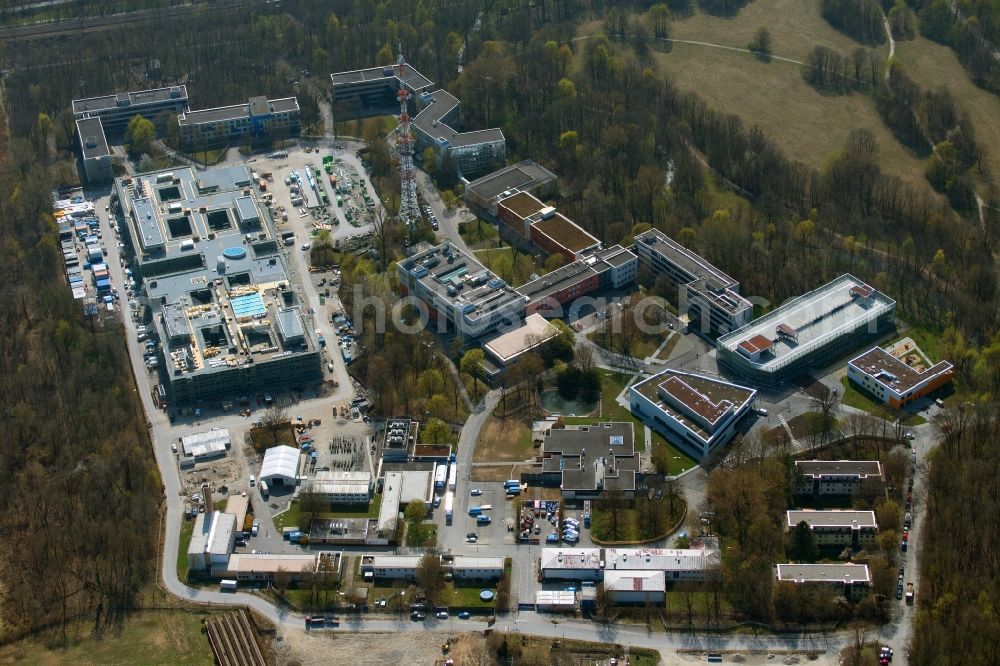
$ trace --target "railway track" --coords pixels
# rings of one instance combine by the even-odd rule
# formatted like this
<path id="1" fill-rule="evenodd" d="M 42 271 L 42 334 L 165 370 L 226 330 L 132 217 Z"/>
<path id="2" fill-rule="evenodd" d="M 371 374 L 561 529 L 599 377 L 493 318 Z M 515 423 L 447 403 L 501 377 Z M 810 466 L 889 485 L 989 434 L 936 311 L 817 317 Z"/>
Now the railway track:
<path id="1" fill-rule="evenodd" d="M 271 4 L 272 0 L 221 0 L 217 2 L 194 2 L 183 5 L 132 12 L 99 17 L 83 17 L 76 19 L 43 22 L 0 28 L 0 41 L 20 41 L 113 29 L 130 24 L 174 19 L 186 16 L 195 11 L 214 13 L 226 11 L 236 8 L 248 8 L 259 5 Z"/>

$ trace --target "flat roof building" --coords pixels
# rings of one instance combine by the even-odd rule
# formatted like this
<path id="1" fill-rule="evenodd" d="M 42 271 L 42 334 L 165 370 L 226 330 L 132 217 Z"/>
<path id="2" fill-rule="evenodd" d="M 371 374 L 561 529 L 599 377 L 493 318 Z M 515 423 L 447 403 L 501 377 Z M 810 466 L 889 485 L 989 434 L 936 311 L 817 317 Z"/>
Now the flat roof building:
<path id="1" fill-rule="evenodd" d="M 215 512 L 209 513 L 200 513 L 196 516 L 192 533 L 187 552 L 188 567 L 189 571 L 209 572 L 217 568 L 225 568 L 235 543 L 236 521 L 236 514 Z"/>
<path id="2" fill-rule="evenodd" d="M 529 240 L 537 247 L 550 254 L 560 254 L 569 262 L 581 259 L 601 248 L 600 241 L 554 208 L 544 203 L 528 192 L 516 191 L 499 197 L 495 205 L 496 215 L 500 221 L 521 237 Z"/>
<path id="3" fill-rule="evenodd" d="M 651 229 L 635 237 L 635 251 L 640 261 L 656 274 L 666 276 L 678 289 L 678 312 L 690 315 L 697 330 L 705 335 L 716 336 L 735 330 L 749 323 L 752 317 L 753 305 L 739 294 L 739 283 L 697 254 L 681 245 L 657 229 Z"/>
<path id="4" fill-rule="evenodd" d="M 483 347 L 498 364 L 506 366 L 514 362 L 524 354 L 543 345 L 558 334 L 558 329 L 538 314 L 533 314 L 526 317 L 522 326 L 516 329 L 500 335 L 485 343 Z"/>
<path id="5" fill-rule="evenodd" d="M 310 330 L 304 327 L 268 210 L 257 201 L 257 192 L 246 164 L 197 172 L 190 167 L 178 167 L 116 179 L 114 192 L 121 209 L 122 238 L 150 304 L 170 379 L 171 401 L 180 404 L 223 395 L 243 396 L 262 389 L 307 381 L 321 376 L 320 348 Z"/>
<path id="6" fill-rule="evenodd" d="M 596 581 L 602 579 L 604 564 L 600 548 L 543 548 L 539 556 L 539 566 L 543 580 L 583 580 Z"/>
<path id="7" fill-rule="evenodd" d="M 474 180 L 466 185 L 463 197 L 468 203 L 486 211 L 493 215 L 497 215 L 497 201 L 519 191 L 533 194 L 540 197 L 545 197 L 555 193 L 558 182 L 556 175 L 532 160 L 524 160 L 516 164 L 508 166 Z"/>
<path id="8" fill-rule="evenodd" d="M 89 184 L 96 184 L 111 181 L 113 177 L 113 165 L 110 151 L 100 117 L 92 117 L 76 120 L 77 137 L 81 153 L 82 162 L 86 179 Z"/>
<path id="9" fill-rule="evenodd" d="M 816 544 L 822 546 L 849 546 L 856 548 L 873 544 L 878 530 L 874 511 L 838 510 L 788 510 L 786 516 L 786 530 L 793 530 L 801 522 L 805 522 L 812 530 L 816 537 Z"/>
<path id="10" fill-rule="evenodd" d="M 182 450 L 184 455 L 200 460 L 216 457 L 224 456 L 231 445 L 229 429 L 214 429 L 181 437 Z"/>
<path id="11" fill-rule="evenodd" d="M 260 472 L 260 479 L 272 486 L 276 485 L 285 486 L 295 486 L 300 468 L 300 450 L 293 447 L 280 445 L 269 448 L 265 451 Z"/>
<path id="12" fill-rule="evenodd" d="M 504 568 L 504 557 L 481 557 L 455 556 L 451 562 L 451 571 L 455 579 L 466 580 L 497 580 L 502 576 Z"/>
<path id="13" fill-rule="evenodd" d="M 848 379 L 870 396 L 895 409 L 900 409 L 944 386 L 951 382 L 954 372 L 952 364 L 946 361 L 941 361 L 929 367 L 919 362 L 913 366 L 882 348 L 875 347 L 848 361 Z"/>
<path id="14" fill-rule="evenodd" d="M 472 257 L 447 242 L 416 254 L 398 263 L 397 270 L 402 292 L 421 300 L 428 308 L 432 319 L 442 317 L 453 326 L 459 334 L 466 338 L 476 338 L 500 329 L 519 326 L 524 313 L 524 298 L 516 291 Z"/>
<path id="15" fill-rule="evenodd" d="M 300 580 L 305 576 L 316 572 L 320 555 L 315 553 L 291 554 L 254 554 L 234 553 L 229 558 L 223 577 L 244 581 L 271 581 L 278 572 L 287 573 L 292 580 Z M 335 580 L 339 579 L 340 553 L 323 553 L 324 556 L 332 556 L 336 562 L 331 573 L 336 576 Z"/>
<path id="16" fill-rule="evenodd" d="M 311 478 L 304 482 L 300 491 L 301 495 L 309 494 L 318 497 L 321 501 L 332 504 L 355 504 L 368 505 L 371 496 L 372 482 L 371 473 L 366 471 L 347 471 L 338 470 L 316 472 Z"/>
<path id="17" fill-rule="evenodd" d="M 640 468 L 639 458 L 634 449 L 633 422 L 625 422 L 549 429 L 545 434 L 542 446 L 543 453 L 540 476 L 542 485 L 559 486 L 567 499 L 582 498 L 598 498 L 605 490 L 618 490 L 626 497 L 633 497 L 636 482 L 635 477 Z"/>
<path id="18" fill-rule="evenodd" d="M 714 450 L 728 442 L 735 433 L 737 423 L 750 411 L 758 393 L 753 389 L 724 381 L 720 378 L 673 370 L 667 370 L 657 375 L 638 382 L 629 389 L 630 408 L 633 414 L 694 458 L 702 461 Z"/>
<path id="19" fill-rule="evenodd" d="M 181 144 L 202 147 L 235 143 L 247 139 L 254 143 L 297 136 L 301 128 L 300 108 L 296 97 L 292 97 L 269 100 L 263 96 L 254 96 L 245 103 L 222 107 L 186 111 L 178 116 Z"/>
<path id="20" fill-rule="evenodd" d="M 721 562 L 720 554 L 717 544 L 713 542 L 701 548 L 677 549 L 645 548 L 610 548 L 602 550 L 606 581 L 609 572 L 619 570 L 630 571 L 642 570 L 664 572 L 666 581 L 691 580 L 704 580 L 709 573 L 719 569 Z"/>
<path id="21" fill-rule="evenodd" d="M 797 477 L 796 493 L 818 496 L 851 496 L 866 482 L 882 483 L 882 471 L 880 461 L 819 460 L 795 461 L 796 479 Z"/>
<path id="22" fill-rule="evenodd" d="M 139 115 L 162 127 L 163 112 L 178 114 L 183 113 L 188 107 L 188 97 L 186 86 L 180 85 L 155 89 L 123 92 L 109 95 L 72 100 L 72 109 L 75 120 L 94 118 L 100 118 L 104 131 L 110 134 L 124 134 L 128 124 L 135 116 Z"/>
<path id="23" fill-rule="evenodd" d="M 861 564 L 776 564 L 776 577 L 779 582 L 789 582 L 795 584 L 817 584 L 829 586 L 848 599 L 856 601 L 864 597 L 870 589 L 871 581 L 868 566 Z"/>
<path id="24" fill-rule="evenodd" d="M 416 96 L 418 112 L 411 123 L 417 148 L 421 152 L 429 147 L 437 149 L 440 161 L 446 155 L 450 157 L 460 177 L 474 177 L 503 166 L 506 160 L 506 142 L 502 131 L 498 128 L 469 131 L 462 131 L 459 110 L 460 103 L 458 99 L 443 89 L 421 93 Z"/>
<path id="25" fill-rule="evenodd" d="M 661 604 L 665 601 L 666 583 L 664 572 L 656 570 L 606 570 L 604 576 L 603 587 L 612 603 L 621 604 L 652 603 Z"/>
<path id="26" fill-rule="evenodd" d="M 412 421 L 408 418 L 391 418 L 386 421 L 385 434 L 385 439 L 382 451 L 383 462 L 404 462 L 408 459 L 410 447 L 414 443 L 419 422 Z"/>
<path id="27" fill-rule="evenodd" d="M 237 533 L 243 530 L 246 517 L 249 511 L 249 507 L 250 497 L 245 494 L 233 494 L 228 497 L 225 508 L 225 512 L 235 515 L 235 522 Z"/>
<path id="28" fill-rule="evenodd" d="M 416 556 L 367 555 L 362 555 L 358 570 L 364 579 L 401 579 L 414 580 L 422 557 Z"/>
<path id="29" fill-rule="evenodd" d="M 459 116 L 459 100 L 443 89 L 435 89 L 435 84 L 406 62 L 331 74 L 334 109 L 345 117 L 356 118 L 399 113 L 398 91 L 404 86 L 414 99 L 417 112 L 411 121 L 418 154 L 428 147 L 437 148 L 441 160 L 446 154 L 450 157 L 459 175 L 463 177 L 474 177 L 504 165 L 506 158 L 506 142 L 501 130 L 497 128 L 474 131 L 462 131 Z"/>
<path id="30" fill-rule="evenodd" d="M 717 339 L 718 362 L 756 384 L 773 386 L 815 367 L 824 367 L 865 342 L 888 332 L 894 328 L 895 302 L 848 273 L 813 291 L 793 299 L 741 328 Z"/>
<path id="31" fill-rule="evenodd" d="M 566 316 L 565 305 L 571 305 L 577 298 L 602 289 L 610 288 L 619 289 L 634 282 L 638 268 L 638 260 L 634 254 L 619 245 L 595 251 L 581 260 L 564 265 L 521 286 L 517 290 L 525 299 L 525 314 L 539 313 L 548 318 L 562 318 Z"/>

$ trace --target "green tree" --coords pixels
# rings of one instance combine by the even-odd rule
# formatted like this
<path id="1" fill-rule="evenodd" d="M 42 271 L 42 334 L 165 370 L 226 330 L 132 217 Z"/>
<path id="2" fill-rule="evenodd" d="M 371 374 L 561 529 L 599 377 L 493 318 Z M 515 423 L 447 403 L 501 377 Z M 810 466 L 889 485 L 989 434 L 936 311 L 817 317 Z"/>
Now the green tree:
<path id="1" fill-rule="evenodd" d="M 474 393 L 477 400 L 479 396 L 478 389 L 478 380 L 484 360 L 484 352 L 480 349 L 471 349 L 464 354 L 460 362 L 460 368 L 462 372 L 472 376 L 474 384 Z"/>
<path id="2" fill-rule="evenodd" d="M 441 371 L 436 368 L 429 368 L 419 375 L 417 385 L 418 391 L 424 396 L 429 398 L 433 395 L 443 391 L 445 382 Z"/>
<path id="3" fill-rule="evenodd" d="M 430 418 L 425 425 L 423 429 L 424 436 L 423 438 L 425 442 L 436 444 L 446 443 L 451 438 L 451 429 L 443 420 L 436 418 Z"/>
<path id="4" fill-rule="evenodd" d="M 795 527 L 791 535 L 791 541 L 789 551 L 789 555 L 792 560 L 798 562 L 813 562 L 817 559 L 819 555 L 814 533 L 806 521 L 800 521 Z"/>
<path id="5" fill-rule="evenodd" d="M 156 128 L 154 124 L 142 116 L 137 115 L 129 121 L 126 133 L 126 141 L 129 147 L 129 154 L 134 157 L 150 152 L 151 146 L 156 137 Z"/>

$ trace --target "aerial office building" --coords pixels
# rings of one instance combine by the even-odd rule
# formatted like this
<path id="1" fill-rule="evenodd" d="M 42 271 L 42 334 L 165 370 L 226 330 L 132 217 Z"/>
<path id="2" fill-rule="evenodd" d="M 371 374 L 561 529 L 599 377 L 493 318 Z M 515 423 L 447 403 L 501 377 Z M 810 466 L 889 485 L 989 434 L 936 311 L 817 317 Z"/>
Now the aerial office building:
<path id="1" fill-rule="evenodd" d="M 188 97 L 186 87 L 182 85 L 156 89 L 118 93 L 104 96 L 73 100 L 72 107 L 74 117 L 77 121 L 90 118 L 99 118 L 106 134 L 123 135 L 129 123 L 137 114 L 162 127 L 165 114 L 179 114 L 184 112 L 188 105 Z"/>
<path id="2" fill-rule="evenodd" d="M 636 383 L 629 390 L 631 412 L 645 423 L 697 460 L 703 460 L 715 449 L 729 441 L 735 433 L 736 425 L 750 410 L 757 392 L 749 388 L 724 381 L 719 378 L 673 370 L 667 370 L 653 377 Z"/>
<path id="3" fill-rule="evenodd" d="M 460 124 L 459 100 L 443 89 L 435 89 L 435 84 L 421 74 L 411 64 L 388 65 L 331 74 L 335 112 L 352 119 L 399 113 L 398 95 L 402 87 L 415 100 L 416 114 L 410 122 L 416 142 L 417 156 L 426 148 L 433 147 L 438 151 L 438 159 L 450 158 L 459 176 L 467 178 L 481 175 L 503 166 L 506 159 L 506 145 L 504 136 L 498 128 L 472 131 L 464 131 Z"/>
<path id="4" fill-rule="evenodd" d="M 863 344 L 894 329 L 895 301 L 848 273 L 825 285 L 790 301 L 739 329 L 717 339 L 717 355 L 719 363 L 756 384 L 772 387 L 812 368 L 822 368 Z"/>
<path id="5" fill-rule="evenodd" d="M 502 131 L 498 128 L 469 131 L 462 130 L 459 112 L 460 101 L 442 88 L 436 91 L 421 93 L 417 98 L 418 112 L 412 123 L 419 155 L 427 148 L 434 148 L 438 154 L 439 164 L 446 156 L 450 157 L 460 177 L 473 177 L 484 174 L 504 165 L 506 158 L 506 142 Z"/>
<path id="6" fill-rule="evenodd" d="M 298 136 L 301 128 L 300 111 L 297 98 L 293 97 L 270 100 L 263 96 L 249 98 L 247 103 L 215 108 L 186 111 L 178 116 L 181 144 L 186 147 L 203 147 L 233 143 L 248 137 L 254 143 Z"/>
<path id="7" fill-rule="evenodd" d="M 100 117 L 80 119 L 76 121 L 77 137 L 80 148 L 85 176 L 88 183 L 93 184 L 110 181 L 113 177 L 112 159 Z"/>
<path id="8" fill-rule="evenodd" d="M 635 237 L 635 251 L 640 261 L 656 274 L 666 276 L 678 289 L 678 309 L 681 314 L 688 314 L 691 318 L 690 326 L 703 334 L 715 336 L 730 332 L 751 322 L 753 305 L 739 294 L 739 283 L 700 256 L 684 247 L 657 229 L 652 229 Z"/>
<path id="9" fill-rule="evenodd" d="M 599 250 L 585 258 L 563 266 L 519 287 L 517 291 L 525 297 L 525 314 L 539 313 L 548 318 L 566 317 L 563 306 L 571 304 L 575 299 L 599 290 L 609 288 L 619 289 L 635 281 L 639 262 L 633 253 L 618 244 L 610 248 Z"/>
<path id="10" fill-rule="evenodd" d="M 289 280 L 268 210 L 259 204 L 249 170 L 245 165 L 194 172 L 189 166 L 116 179 L 113 196 L 135 275 L 141 280 L 161 345 L 174 403 L 224 396 L 241 397 L 270 386 L 279 387 L 320 378 L 322 374 L 319 347 L 304 319 L 297 297 L 289 288 Z"/>
<path id="11" fill-rule="evenodd" d="M 477 338 L 503 327 L 517 328 L 524 316 L 524 297 L 487 269 L 474 258 L 446 242 L 397 263 L 401 291 L 420 299 L 427 306 L 432 319 L 443 318 L 464 338 Z"/>
<path id="12" fill-rule="evenodd" d="M 533 474 L 535 482 L 548 486 L 559 486 L 565 499 L 592 499 L 601 497 L 604 492 L 610 490 L 619 491 L 626 499 L 634 496 L 636 484 L 636 474 L 640 469 L 639 457 L 634 448 L 634 430 L 632 422 L 563 428 L 552 428 L 546 432 L 543 442 L 541 470 Z"/>

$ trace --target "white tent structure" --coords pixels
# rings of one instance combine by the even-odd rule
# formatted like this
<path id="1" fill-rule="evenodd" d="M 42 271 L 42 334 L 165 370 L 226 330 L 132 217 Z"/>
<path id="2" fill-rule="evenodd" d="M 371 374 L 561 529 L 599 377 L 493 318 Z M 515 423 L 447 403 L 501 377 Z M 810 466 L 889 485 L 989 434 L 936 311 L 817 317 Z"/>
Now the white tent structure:
<path id="1" fill-rule="evenodd" d="M 260 478 L 270 486 L 279 485 L 294 486 L 298 475 L 300 454 L 299 450 L 288 446 L 276 446 L 266 450 L 262 464 Z"/>

